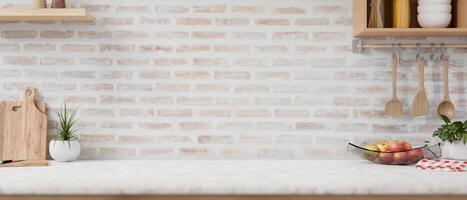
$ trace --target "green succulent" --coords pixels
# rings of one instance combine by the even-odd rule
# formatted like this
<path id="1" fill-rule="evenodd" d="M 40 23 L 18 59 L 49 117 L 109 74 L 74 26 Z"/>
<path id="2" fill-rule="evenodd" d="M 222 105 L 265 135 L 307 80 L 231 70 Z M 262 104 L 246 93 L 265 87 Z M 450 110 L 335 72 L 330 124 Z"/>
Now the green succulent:
<path id="1" fill-rule="evenodd" d="M 433 137 L 437 137 L 441 139 L 444 143 L 444 141 L 448 141 L 452 143 L 456 141 L 460 141 L 464 143 L 465 145 L 467 142 L 467 120 L 464 122 L 459 121 L 451 122 L 451 121 L 447 116 L 441 115 L 442 120 L 446 123 L 442 125 L 433 133 Z"/>
<path id="2" fill-rule="evenodd" d="M 58 124 L 57 131 L 59 139 L 63 141 L 72 141 L 74 140 L 79 141 L 79 138 L 77 133 L 75 132 L 77 131 L 74 127 L 77 121 L 76 115 L 77 109 L 72 110 L 71 113 L 68 110 L 66 104 L 64 104 L 64 107 L 60 109 L 57 113 L 58 119 Z"/>

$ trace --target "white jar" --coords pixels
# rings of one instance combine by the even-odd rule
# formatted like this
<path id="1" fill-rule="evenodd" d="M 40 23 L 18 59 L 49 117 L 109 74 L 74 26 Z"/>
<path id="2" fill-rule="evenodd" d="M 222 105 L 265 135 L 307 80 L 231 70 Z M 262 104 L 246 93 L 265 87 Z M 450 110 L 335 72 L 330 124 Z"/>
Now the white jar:
<path id="1" fill-rule="evenodd" d="M 81 146 L 79 142 L 79 141 L 74 140 L 70 141 L 56 140 L 51 140 L 49 144 L 49 151 L 52 158 L 57 161 L 62 162 L 67 162 L 77 160 L 80 154 L 81 150 Z"/>
<path id="2" fill-rule="evenodd" d="M 442 157 L 447 159 L 462 160 L 467 160 L 467 145 L 462 142 L 458 141 L 452 143 L 446 142 L 444 142 L 442 148 Z"/>

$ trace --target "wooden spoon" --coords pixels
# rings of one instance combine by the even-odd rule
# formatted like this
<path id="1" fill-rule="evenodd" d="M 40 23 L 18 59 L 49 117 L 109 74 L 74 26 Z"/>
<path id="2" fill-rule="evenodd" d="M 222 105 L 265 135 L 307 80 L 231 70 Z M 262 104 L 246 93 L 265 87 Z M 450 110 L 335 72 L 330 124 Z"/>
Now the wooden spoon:
<path id="1" fill-rule="evenodd" d="M 439 116 L 444 115 L 451 119 L 455 118 L 456 113 L 454 105 L 450 100 L 449 96 L 448 73 L 449 62 L 448 58 L 444 58 L 446 59 L 442 59 L 443 70 L 444 88 L 443 94 L 444 98 L 442 102 L 438 105 L 437 112 Z"/>
<path id="2" fill-rule="evenodd" d="M 391 99 L 386 103 L 385 108 L 385 113 L 390 116 L 396 117 L 402 115 L 403 107 L 402 103 L 401 102 L 397 97 L 396 92 L 397 88 L 396 84 L 397 76 L 397 56 L 395 55 L 393 55 L 392 64 L 392 93 L 393 95 Z"/>
<path id="3" fill-rule="evenodd" d="M 417 62 L 419 77 L 419 88 L 417 93 L 413 101 L 412 108 L 412 116 L 420 116 L 427 115 L 429 110 L 428 109 L 428 102 L 424 86 L 424 62 L 423 58 L 419 57 L 417 57 Z"/>

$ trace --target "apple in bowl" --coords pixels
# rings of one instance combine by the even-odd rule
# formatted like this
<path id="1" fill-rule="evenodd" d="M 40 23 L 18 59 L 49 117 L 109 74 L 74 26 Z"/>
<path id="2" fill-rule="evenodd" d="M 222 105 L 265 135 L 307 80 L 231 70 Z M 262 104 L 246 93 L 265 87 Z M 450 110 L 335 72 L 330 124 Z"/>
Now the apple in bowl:
<path id="1" fill-rule="evenodd" d="M 364 150 L 363 155 L 367 160 L 372 161 L 376 159 L 377 157 L 378 159 L 379 153 L 379 148 L 374 144 L 370 144 L 365 147 L 365 148 L 370 151 L 365 151 Z"/>
<path id="2" fill-rule="evenodd" d="M 394 161 L 394 157 L 393 153 L 389 152 L 380 152 L 379 155 L 378 160 L 380 164 L 390 164 Z"/>
<path id="3" fill-rule="evenodd" d="M 409 155 L 408 152 L 395 152 L 394 155 L 394 163 L 397 164 L 401 165 L 402 164 L 408 164 L 409 159 Z"/>
<path id="4" fill-rule="evenodd" d="M 412 149 L 412 145 L 409 143 L 405 141 L 401 141 L 402 145 L 404 146 L 404 150 L 407 151 L 408 151 Z"/>
<path id="5" fill-rule="evenodd" d="M 387 141 L 385 140 L 381 140 L 375 145 L 378 147 L 379 151 L 384 152 L 389 152 L 391 151 L 389 145 L 391 144 Z"/>
<path id="6" fill-rule="evenodd" d="M 408 156 L 410 163 L 414 164 L 418 162 L 419 161 L 424 158 L 424 152 L 422 148 L 415 148 L 417 149 L 413 149 L 409 151 L 408 152 Z"/>
<path id="7" fill-rule="evenodd" d="M 405 150 L 405 147 L 403 143 L 402 143 L 403 141 L 396 140 L 389 142 L 389 150 L 392 152 L 400 152 Z"/>

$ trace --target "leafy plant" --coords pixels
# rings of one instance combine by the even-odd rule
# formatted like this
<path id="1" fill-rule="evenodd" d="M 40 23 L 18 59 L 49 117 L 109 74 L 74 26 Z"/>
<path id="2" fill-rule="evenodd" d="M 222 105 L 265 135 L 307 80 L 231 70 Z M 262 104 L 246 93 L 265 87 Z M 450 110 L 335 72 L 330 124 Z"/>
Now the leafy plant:
<path id="1" fill-rule="evenodd" d="M 441 115 L 442 120 L 446 123 L 439 128 L 433 133 L 433 137 L 437 137 L 441 139 L 443 141 L 448 141 L 452 143 L 456 141 L 460 141 L 464 143 L 465 145 L 467 142 L 467 120 L 464 122 L 459 121 L 451 122 L 451 121 L 447 116 Z"/>
<path id="2" fill-rule="evenodd" d="M 58 119 L 58 123 L 57 132 L 60 140 L 69 142 L 74 140 L 79 141 L 78 133 L 77 135 L 74 126 L 77 121 L 76 115 L 77 109 L 72 110 L 71 113 L 68 110 L 66 104 L 64 104 L 64 107 L 60 109 L 57 113 Z"/>

